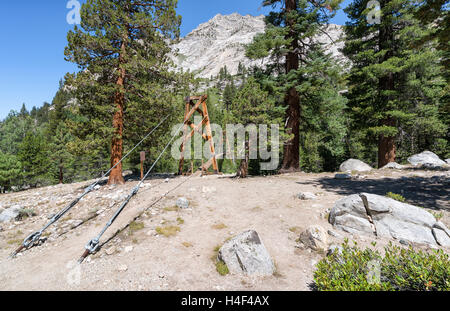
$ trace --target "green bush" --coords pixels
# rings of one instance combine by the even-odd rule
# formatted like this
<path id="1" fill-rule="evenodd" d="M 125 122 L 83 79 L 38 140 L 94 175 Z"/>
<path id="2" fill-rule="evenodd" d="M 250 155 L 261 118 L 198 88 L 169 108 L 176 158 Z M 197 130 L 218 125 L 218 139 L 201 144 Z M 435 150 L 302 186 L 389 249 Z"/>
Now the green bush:
<path id="1" fill-rule="evenodd" d="M 320 291 L 446 291 L 450 290 L 450 265 L 449 256 L 441 250 L 428 253 L 421 251 L 416 251 L 411 248 L 407 249 L 391 245 L 386 247 L 384 257 L 377 251 L 368 248 L 364 250 L 359 249 L 356 244 L 350 247 L 347 240 L 342 246 L 341 250 L 334 253 L 318 263 L 314 276 L 315 288 Z"/>
<path id="2" fill-rule="evenodd" d="M 389 198 L 396 200 L 400 202 L 406 202 L 406 200 L 402 195 L 393 193 L 391 192 L 389 192 L 385 195 Z"/>

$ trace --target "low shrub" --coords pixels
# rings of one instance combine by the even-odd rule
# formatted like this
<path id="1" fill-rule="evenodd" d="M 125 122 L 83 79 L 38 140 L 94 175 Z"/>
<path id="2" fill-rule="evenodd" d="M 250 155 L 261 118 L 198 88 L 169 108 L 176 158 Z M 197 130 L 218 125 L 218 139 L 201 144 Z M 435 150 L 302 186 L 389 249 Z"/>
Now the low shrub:
<path id="1" fill-rule="evenodd" d="M 377 251 L 368 248 L 364 250 L 358 249 L 356 242 L 353 247 L 346 241 L 339 250 L 324 259 L 317 264 L 314 276 L 314 288 L 320 291 L 446 291 L 450 290 L 450 257 L 441 250 L 434 250 L 429 253 L 421 251 L 416 251 L 411 247 L 407 249 L 395 246 L 391 244 L 385 248 L 384 256 Z"/>
<path id="2" fill-rule="evenodd" d="M 388 192 L 386 195 L 387 197 L 398 201 L 403 203 L 407 201 L 406 200 L 402 195 L 393 193 L 392 192 Z"/>

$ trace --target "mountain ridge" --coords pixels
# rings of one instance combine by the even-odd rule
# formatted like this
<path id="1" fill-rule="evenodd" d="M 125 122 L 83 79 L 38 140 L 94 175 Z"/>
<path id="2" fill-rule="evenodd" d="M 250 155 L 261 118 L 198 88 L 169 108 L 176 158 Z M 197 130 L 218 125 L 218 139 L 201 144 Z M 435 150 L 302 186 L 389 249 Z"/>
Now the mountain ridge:
<path id="1" fill-rule="evenodd" d="M 173 53 L 172 58 L 177 67 L 181 68 L 185 71 L 194 72 L 199 78 L 209 78 L 218 74 L 221 68 L 226 66 L 230 74 L 237 74 L 239 63 L 247 67 L 264 64 L 264 60 L 250 60 L 245 55 L 245 45 L 250 44 L 256 35 L 264 32 L 266 27 L 264 19 L 264 15 L 255 16 L 249 15 L 240 15 L 238 12 L 227 15 L 218 14 L 208 21 L 200 24 L 199 26 L 184 37 L 177 43 L 173 45 Z M 345 59 L 340 50 L 343 46 L 343 42 L 338 42 L 343 34 L 343 26 L 329 24 L 326 29 L 327 34 L 322 34 L 317 37 L 317 41 L 325 44 L 325 47 L 330 50 L 331 54 L 340 61 Z"/>

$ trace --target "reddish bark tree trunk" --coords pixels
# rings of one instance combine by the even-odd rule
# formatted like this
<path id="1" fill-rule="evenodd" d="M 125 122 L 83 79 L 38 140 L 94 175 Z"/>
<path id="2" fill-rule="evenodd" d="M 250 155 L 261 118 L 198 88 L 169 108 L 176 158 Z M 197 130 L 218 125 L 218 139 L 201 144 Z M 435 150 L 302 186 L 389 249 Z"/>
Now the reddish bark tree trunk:
<path id="1" fill-rule="evenodd" d="M 396 149 L 395 138 L 393 137 L 386 137 L 382 135 L 381 136 L 379 140 L 378 153 L 378 164 L 379 168 L 381 168 L 390 163 L 396 161 Z"/>
<path id="2" fill-rule="evenodd" d="M 63 184 L 63 168 L 62 163 L 60 163 L 59 170 L 59 184 Z"/>
<path id="3" fill-rule="evenodd" d="M 300 142 L 299 136 L 300 122 L 300 99 L 294 86 L 288 92 L 286 99 L 286 103 L 288 107 L 287 112 L 287 117 L 286 134 L 294 134 L 294 137 L 284 145 L 284 155 L 283 159 L 282 170 L 299 170 L 300 164 L 299 152 Z M 296 37 L 296 33 L 294 28 L 295 20 L 287 19 L 287 25 L 290 29 L 288 35 L 288 39 L 292 39 L 290 51 L 286 57 L 286 72 L 288 73 L 293 70 L 297 70 L 299 66 L 298 50 L 299 46 Z M 296 0 L 285 0 L 286 10 L 287 15 L 290 11 L 297 10 Z"/>
<path id="4" fill-rule="evenodd" d="M 380 135 L 378 145 L 378 166 L 381 168 L 390 163 L 396 161 L 396 148 L 395 137 L 387 137 L 384 135 Z M 387 51 L 381 61 L 383 62 L 394 56 L 394 31 L 391 25 L 387 23 L 380 27 L 379 42 L 380 49 Z M 391 91 L 395 90 L 395 79 L 394 74 L 390 72 L 380 79 L 379 83 L 381 92 Z M 380 123 L 384 126 L 395 127 L 397 121 L 391 118 L 387 118 Z M 387 106 L 392 97 L 388 95 L 382 94 L 381 96 L 382 104 Z M 380 5 L 382 10 L 385 5 L 385 1 L 381 1 Z"/>
<path id="5" fill-rule="evenodd" d="M 125 97 L 124 96 L 124 83 L 126 71 L 123 65 L 125 62 L 126 44 L 126 40 L 123 40 L 121 47 L 121 51 L 119 57 L 119 75 L 116 84 L 118 89 L 115 95 L 114 104 L 116 108 L 116 112 L 114 113 L 113 122 L 114 134 L 112 139 L 111 152 L 111 167 L 117 164 L 123 157 L 123 128 L 124 106 Z M 125 182 L 122 173 L 122 163 L 120 163 L 111 171 L 108 182 L 108 185 L 117 184 L 124 184 Z"/>
<path id="6" fill-rule="evenodd" d="M 240 166 L 239 167 L 237 171 L 236 177 L 239 178 L 247 178 L 248 174 L 249 162 L 249 142 L 247 138 L 246 137 L 245 146 L 245 158 L 241 160 Z"/>

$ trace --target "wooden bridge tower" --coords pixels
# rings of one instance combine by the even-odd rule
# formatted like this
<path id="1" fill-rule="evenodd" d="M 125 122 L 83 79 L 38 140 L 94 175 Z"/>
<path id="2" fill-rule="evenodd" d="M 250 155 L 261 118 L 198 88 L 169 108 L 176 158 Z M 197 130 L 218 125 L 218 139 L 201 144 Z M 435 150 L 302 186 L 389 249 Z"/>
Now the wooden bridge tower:
<path id="1" fill-rule="evenodd" d="M 202 174 L 207 171 L 212 166 L 215 174 L 219 173 L 214 143 L 212 135 L 211 125 L 207 105 L 207 95 L 200 96 L 193 96 L 185 98 L 184 139 L 181 148 L 181 157 L 179 165 L 179 175 L 183 175 L 184 162 L 185 158 L 185 145 L 192 136 L 197 132 L 202 136 L 203 140 L 209 143 L 212 157 L 205 163 L 202 162 Z M 191 119 L 197 111 L 203 118 L 199 124 L 195 124 Z M 205 134 L 203 129 L 207 130 Z M 187 131 L 191 129 L 190 133 Z"/>

